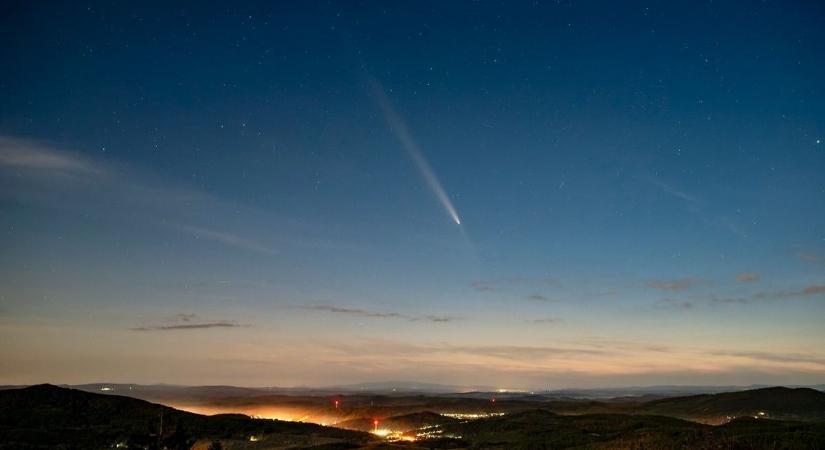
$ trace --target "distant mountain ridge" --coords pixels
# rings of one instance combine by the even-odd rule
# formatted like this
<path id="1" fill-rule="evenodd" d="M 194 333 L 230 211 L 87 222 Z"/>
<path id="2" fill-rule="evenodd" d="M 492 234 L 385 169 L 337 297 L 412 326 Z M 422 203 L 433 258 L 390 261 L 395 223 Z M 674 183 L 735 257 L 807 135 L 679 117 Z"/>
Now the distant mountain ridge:
<path id="1" fill-rule="evenodd" d="M 419 393 L 452 394 L 472 396 L 487 396 L 494 394 L 501 397 L 531 395 L 571 398 L 600 398 L 631 397 L 650 395 L 670 397 L 743 391 L 772 387 L 771 385 L 667 385 L 633 386 L 610 388 L 571 388 L 527 390 L 523 389 L 503 389 L 487 386 L 465 386 L 409 381 L 384 381 L 314 387 L 307 386 L 287 387 L 272 386 L 250 387 L 227 385 L 195 385 L 112 383 L 62 384 L 57 386 L 83 390 L 89 392 L 107 392 L 129 395 L 129 391 L 139 391 L 145 393 L 161 393 L 186 390 L 194 394 L 204 394 L 228 396 L 252 396 L 264 393 L 365 393 L 388 394 Z M 788 388 L 808 388 L 825 392 L 825 383 L 816 385 L 787 385 Z M 29 385 L 0 385 L 0 390 L 24 388 Z"/>

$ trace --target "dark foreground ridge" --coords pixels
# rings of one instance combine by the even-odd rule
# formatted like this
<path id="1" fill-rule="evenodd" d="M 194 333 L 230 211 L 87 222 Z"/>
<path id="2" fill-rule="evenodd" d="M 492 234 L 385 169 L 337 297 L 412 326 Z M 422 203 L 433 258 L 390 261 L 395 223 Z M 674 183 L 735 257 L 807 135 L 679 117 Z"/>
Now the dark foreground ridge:
<path id="1" fill-rule="evenodd" d="M 160 449 L 189 449 L 199 441 L 218 439 L 248 441 L 268 436 L 296 448 L 323 443 L 366 443 L 372 439 L 369 434 L 305 423 L 257 419 L 237 414 L 207 416 L 191 413 L 129 397 L 97 394 L 49 385 L 38 385 L 25 388 L 0 391 L 0 449 L 96 449 L 115 448 Z"/>
<path id="2" fill-rule="evenodd" d="M 667 449 L 821 449 L 825 443 L 825 423 L 786 422 L 760 419 L 738 419 L 721 426 L 712 426 L 669 417 L 641 415 L 613 414 L 591 414 L 578 416 L 560 415 L 544 410 L 532 410 L 445 427 L 445 431 L 460 432 L 463 439 L 474 444 L 474 448 L 529 449 Z"/>
<path id="3" fill-rule="evenodd" d="M 825 422 L 815 420 L 801 421 L 779 420 L 749 415 L 754 407 L 770 408 L 780 414 L 808 414 L 808 418 L 823 414 L 822 392 L 808 389 L 772 388 L 722 394 L 681 397 L 641 403 L 625 414 L 611 413 L 566 415 L 552 412 L 535 402 L 531 408 L 474 420 L 456 419 L 429 410 L 381 418 L 382 426 L 400 431 L 414 442 L 387 442 L 381 437 L 366 433 L 306 423 L 256 419 L 238 414 L 207 416 L 191 413 L 129 397 L 99 394 L 48 385 L 0 391 L 0 449 L 98 449 L 121 448 L 144 449 L 187 449 L 206 450 L 216 439 L 225 450 L 324 449 L 565 449 L 825 449 Z M 740 411 L 749 413 L 718 426 L 645 413 L 657 409 L 672 415 L 712 415 L 721 412 Z M 368 430 L 369 425 L 357 419 L 338 425 Z"/>

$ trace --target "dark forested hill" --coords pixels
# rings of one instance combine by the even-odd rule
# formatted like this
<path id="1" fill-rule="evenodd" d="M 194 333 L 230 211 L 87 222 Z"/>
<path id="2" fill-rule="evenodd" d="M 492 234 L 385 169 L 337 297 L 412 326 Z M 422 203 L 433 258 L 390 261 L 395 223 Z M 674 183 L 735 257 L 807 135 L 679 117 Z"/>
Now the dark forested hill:
<path id="1" fill-rule="evenodd" d="M 731 450 L 782 449 L 821 449 L 825 444 L 825 424 L 810 422 L 786 422 L 762 419 L 739 419 L 721 426 L 712 426 L 668 417 L 656 416 L 613 414 L 596 414 L 576 416 L 559 415 L 543 410 L 533 410 L 491 418 L 444 426 L 445 434 L 459 436 L 473 448 L 498 449 L 609 449 L 613 450 L 648 449 L 668 450 L 685 449 L 726 449 Z"/>
<path id="2" fill-rule="evenodd" d="M 254 436 L 282 436 L 285 441 L 293 441 L 297 435 L 302 443 L 319 437 L 322 441 L 340 441 L 365 442 L 371 438 L 366 434 L 312 424 L 255 419 L 242 415 L 224 415 L 206 416 L 190 413 L 128 397 L 96 394 L 48 385 L 38 385 L 25 388 L 0 391 L 0 449 L 64 448 L 90 449 L 107 448 L 120 444 L 133 448 L 150 448 L 164 446 L 173 449 L 188 449 L 196 440 L 219 438 L 247 440 Z"/>
<path id="3" fill-rule="evenodd" d="M 766 388 L 726 393 L 698 395 L 662 399 L 645 403 L 637 410 L 643 413 L 693 419 L 718 419 L 723 422 L 730 418 L 748 417 L 805 420 L 825 420 L 825 392 L 807 388 L 770 387 Z"/>

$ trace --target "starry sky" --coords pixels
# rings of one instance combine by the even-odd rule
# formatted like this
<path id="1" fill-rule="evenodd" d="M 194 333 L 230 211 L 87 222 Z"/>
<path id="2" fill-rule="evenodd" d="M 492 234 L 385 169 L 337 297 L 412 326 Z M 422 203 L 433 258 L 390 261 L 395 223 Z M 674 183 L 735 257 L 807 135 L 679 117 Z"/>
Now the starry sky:
<path id="1" fill-rule="evenodd" d="M 107 382 L 313 386 L 399 379 L 507 389 L 682 384 L 811 384 L 825 382 L 825 64 L 825 7 L 808 1 L 650 2 L 196 2 L 173 5 L 114 2 L 11 2 L 0 5 L 0 316 L 0 383 L 56 383 Z"/>

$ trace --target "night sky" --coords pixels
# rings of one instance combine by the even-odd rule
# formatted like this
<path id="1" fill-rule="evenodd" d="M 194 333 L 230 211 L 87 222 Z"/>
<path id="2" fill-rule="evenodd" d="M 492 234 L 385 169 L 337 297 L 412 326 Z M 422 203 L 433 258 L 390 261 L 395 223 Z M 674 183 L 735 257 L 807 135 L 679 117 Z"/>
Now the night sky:
<path id="1" fill-rule="evenodd" d="M 0 383 L 160 382 L 190 384 L 326 385 L 385 380 L 407 380 L 505 388 L 541 388 L 675 384 L 804 384 L 825 382 L 825 9 L 815 1 L 643 2 L 294 2 L 157 4 L 11 1 L 0 5 L 0 360 Z"/>

